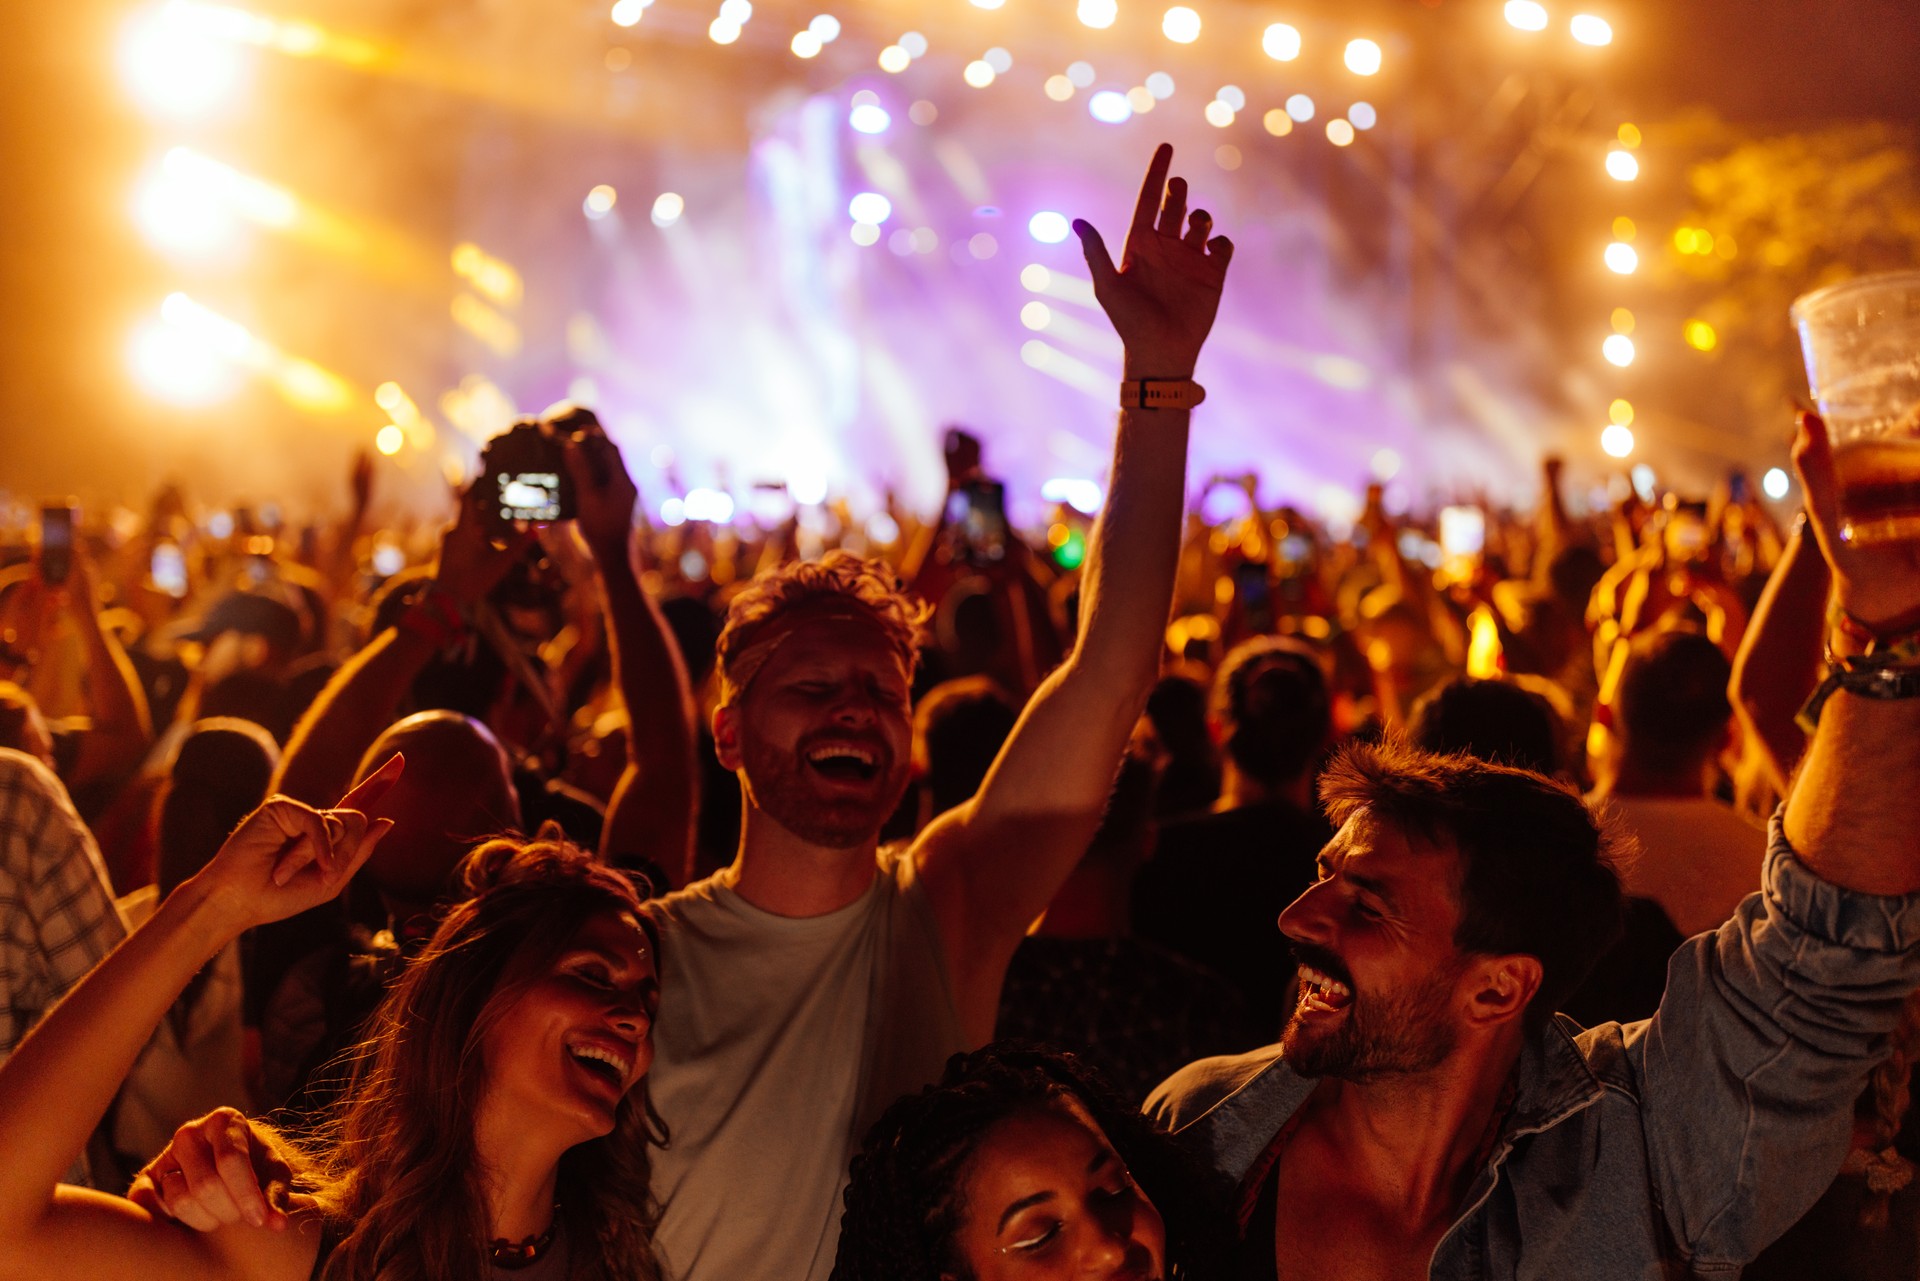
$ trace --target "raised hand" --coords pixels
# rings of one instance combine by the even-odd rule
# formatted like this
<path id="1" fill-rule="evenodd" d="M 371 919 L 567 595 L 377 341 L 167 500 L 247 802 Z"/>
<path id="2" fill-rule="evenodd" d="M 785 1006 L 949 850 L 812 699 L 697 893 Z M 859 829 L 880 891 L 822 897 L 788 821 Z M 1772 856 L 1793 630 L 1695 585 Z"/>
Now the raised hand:
<path id="1" fill-rule="evenodd" d="M 1099 233 L 1083 219 L 1072 223 L 1086 255 L 1097 298 L 1122 339 L 1126 350 L 1126 378 L 1189 378 L 1215 318 L 1233 246 L 1225 236 L 1211 236 L 1212 219 L 1203 209 L 1187 213 L 1188 186 L 1183 178 L 1169 178 L 1172 146 L 1161 144 L 1150 164 L 1129 229 L 1120 264 L 1117 269 Z"/>
<path id="2" fill-rule="evenodd" d="M 637 489 L 623 462 L 618 446 L 601 431 L 584 432 L 565 441 L 563 458 L 573 484 L 577 507 L 576 526 L 582 539 L 597 557 L 603 550 L 624 552 L 631 538 Z"/>
<path id="3" fill-rule="evenodd" d="M 510 532 L 506 546 L 496 546 L 482 505 L 487 499 L 478 480 L 459 495 L 459 508 L 455 522 L 443 535 L 435 571 L 435 581 L 463 607 L 474 606 L 505 577 L 531 535 Z"/>
<path id="4" fill-rule="evenodd" d="M 404 769 L 404 759 L 397 753 L 329 810 L 319 811 L 284 796 L 271 797 L 240 824 L 194 881 L 218 904 L 227 923 L 243 929 L 283 919 L 336 897 L 393 825 L 389 818 L 370 822 L 366 812 L 388 791 Z"/>
<path id="5" fill-rule="evenodd" d="M 1792 455 L 1800 476 L 1810 523 L 1822 555 L 1833 572 L 1834 592 L 1840 604 L 1858 620 L 1876 629 L 1905 630 L 1920 625 L 1920 541 L 1911 540 L 1863 544 L 1844 542 L 1840 537 L 1839 497 L 1829 433 L 1822 419 L 1813 411 L 1801 411 Z"/>

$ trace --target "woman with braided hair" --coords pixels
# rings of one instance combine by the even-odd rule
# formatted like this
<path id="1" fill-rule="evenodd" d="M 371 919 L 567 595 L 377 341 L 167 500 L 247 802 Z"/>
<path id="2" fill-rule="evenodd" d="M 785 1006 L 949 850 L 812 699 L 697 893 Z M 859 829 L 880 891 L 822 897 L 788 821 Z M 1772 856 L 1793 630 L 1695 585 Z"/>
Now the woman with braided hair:
<path id="1" fill-rule="evenodd" d="M 1096 1277 L 1146 1281 L 1189 1281 L 1218 1274 L 1211 1263 L 1232 1232 L 1210 1174 L 1198 1168 L 1071 1056 L 1002 1042 L 952 1058 L 940 1083 L 894 1103 L 871 1130 L 851 1169 L 833 1281 L 992 1281 L 1002 1278 Z"/>

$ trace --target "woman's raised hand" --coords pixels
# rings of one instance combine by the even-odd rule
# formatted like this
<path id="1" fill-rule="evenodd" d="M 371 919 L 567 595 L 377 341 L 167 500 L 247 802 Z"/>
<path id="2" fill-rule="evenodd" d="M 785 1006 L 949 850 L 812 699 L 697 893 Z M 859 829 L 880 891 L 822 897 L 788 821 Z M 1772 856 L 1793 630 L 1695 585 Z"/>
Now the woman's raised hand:
<path id="1" fill-rule="evenodd" d="M 404 759 L 397 753 L 352 790 L 335 807 L 321 811 L 284 796 L 272 796 L 241 823 L 195 880 L 218 906 L 224 917 L 241 929 L 284 919 L 336 897 L 393 825 L 389 818 L 370 822 L 366 813 L 390 788 L 404 769 Z"/>

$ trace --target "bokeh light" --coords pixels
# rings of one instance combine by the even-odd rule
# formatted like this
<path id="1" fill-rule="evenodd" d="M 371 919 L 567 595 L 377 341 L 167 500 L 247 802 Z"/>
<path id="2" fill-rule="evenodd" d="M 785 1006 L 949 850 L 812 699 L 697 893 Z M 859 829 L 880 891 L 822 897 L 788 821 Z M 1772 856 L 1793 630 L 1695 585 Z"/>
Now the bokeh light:
<path id="1" fill-rule="evenodd" d="M 910 31 L 903 34 L 897 43 L 911 58 L 917 59 L 923 56 L 928 52 L 929 44 L 925 36 L 915 31 Z"/>
<path id="2" fill-rule="evenodd" d="M 849 115 L 849 124 L 855 131 L 869 135 L 877 135 L 885 132 L 891 125 L 891 116 L 885 109 L 876 103 L 862 103 L 853 107 Z"/>
<path id="3" fill-rule="evenodd" d="M 646 7 L 646 0 L 617 0 L 610 10 L 610 19 L 615 25 L 625 28 L 633 27 L 639 23 Z"/>
<path id="4" fill-rule="evenodd" d="M 1068 66 L 1065 73 L 1070 82 L 1076 87 L 1082 89 L 1088 88 L 1095 82 L 1096 76 L 1095 70 L 1091 64 L 1083 60 L 1074 62 Z"/>
<path id="5" fill-rule="evenodd" d="M 1152 111 L 1158 102 L 1144 86 L 1136 86 L 1127 91 L 1127 99 L 1136 114 L 1143 114 Z"/>
<path id="6" fill-rule="evenodd" d="M 683 197 L 673 192 L 665 192 L 656 197 L 650 212 L 651 221 L 658 227 L 669 227 L 677 223 L 683 215 L 685 206 Z"/>
<path id="7" fill-rule="evenodd" d="M 1637 227 L 1631 218 L 1622 215 L 1614 218 L 1611 226 L 1614 237 L 1619 240 L 1631 242 L 1637 236 Z"/>
<path id="8" fill-rule="evenodd" d="M 1228 103 L 1217 99 L 1208 103 L 1204 110 L 1204 116 L 1209 124 L 1223 128 L 1231 125 L 1234 121 L 1236 113 Z"/>
<path id="9" fill-rule="evenodd" d="M 795 35 L 790 43 L 790 49 L 795 55 L 804 59 L 817 56 L 823 48 L 823 42 L 812 31 L 801 31 Z"/>
<path id="10" fill-rule="evenodd" d="M 878 58 L 878 64 L 883 71 L 894 74 L 904 72 L 912 62 L 911 57 L 905 48 L 897 44 L 888 46 L 881 51 Z"/>
<path id="11" fill-rule="evenodd" d="M 1544 6 L 1534 0 L 1507 0 L 1504 10 L 1506 21 L 1516 29 L 1535 32 L 1545 30 L 1549 21 L 1549 16 Z"/>
<path id="12" fill-rule="evenodd" d="M 1287 23 L 1275 23 L 1268 26 L 1263 33 L 1262 48 L 1269 57 L 1279 61 L 1291 61 L 1299 57 L 1302 47 L 1302 38 L 1298 29 Z"/>
<path id="13" fill-rule="evenodd" d="M 592 188 L 583 201 L 583 211 L 590 220 L 600 220 L 613 210 L 617 201 L 617 193 L 611 185 L 601 184 Z"/>
<path id="14" fill-rule="evenodd" d="M 1612 424 L 1623 426 L 1630 425 L 1635 416 L 1634 408 L 1630 402 L 1622 398 L 1616 398 L 1609 405 L 1609 419 Z"/>
<path id="15" fill-rule="evenodd" d="M 1344 53 L 1344 63 L 1348 70 L 1359 76 L 1372 76 L 1381 70 L 1383 57 L 1380 45 L 1371 39 L 1357 38 L 1347 42 Z"/>
<path id="16" fill-rule="evenodd" d="M 1043 87 L 1045 94 L 1055 102 L 1064 102 L 1072 98 L 1076 89 L 1066 75 L 1056 74 L 1047 79 Z"/>
<path id="17" fill-rule="evenodd" d="M 1347 118 L 1356 129 L 1363 131 L 1372 129 L 1377 122 L 1377 111 L 1371 104 L 1362 101 L 1352 104 L 1347 114 Z"/>
<path id="18" fill-rule="evenodd" d="M 724 18 L 717 18 L 709 25 L 708 32 L 709 37 L 715 44 L 728 45 L 738 41 L 743 28 L 737 23 L 730 22 Z"/>
<path id="19" fill-rule="evenodd" d="M 1622 123 L 1617 130 L 1617 136 L 1622 145 L 1630 149 L 1640 147 L 1642 140 L 1642 134 L 1639 128 L 1631 123 Z"/>
<path id="20" fill-rule="evenodd" d="M 1631 334 L 1635 327 L 1635 318 L 1631 310 L 1624 307 L 1615 307 L 1612 312 L 1610 318 L 1611 324 L 1615 332 L 1625 334 Z"/>
<path id="21" fill-rule="evenodd" d="M 1033 215 L 1029 222 L 1028 229 L 1035 240 L 1048 244 L 1056 244 L 1065 241 L 1071 230 L 1069 220 L 1060 213 L 1051 211 L 1043 211 Z"/>
<path id="22" fill-rule="evenodd" d="M 1175 82 L 1169 74 L 1163 71 L 1159 71 L 1150 74 L 1145 78 L 1144 85 L 1155 99 L 1164 101 L 1172 96 L 1175 91 Z"/>
<path id="23" fill-rule="evenodd" d="M 807 29 L 823 43 L 831 43 L 841 34 L 842 26 L 838 19 L 828 14 L 821 14 L 812 19 Z"/>
<path id="24" fill-rule="evenodd" d="M 1162 30 L 1166 38 L 1177 43 L 1187 44 L 1195 42 L 1201 33 L 1202 21 L 1198 12 L 1188 6 L 1173 6 L 1165 12 L 1162 22 Z"/>
<path id="25" fill-rule="evenodd" d="M 1130 119 L 1133 113 L 1132 107 L 1125 94 L 1111 90 L 1103 90 L 1092 95 L 1089 100 L 1089 112 L 1095 119 L 1107 124 L 1121 124 Z"/>
<path id="26" fill-rule="evenodd" d="M 987 51 L 982 58 L 994 71 L 998 75 L 1003 75 L 1010 71 L 1013 64 L 1012 55 L 1005 49 L 998 46 Z"/>
<path id="27" fill-rule="evenodd" d="M 1613 38 L 1611 26 L 1603 19 L 1593 14 L 1579 14 L 1572 18 L 1570 25 L 1571 34 L 1576 41 L 1586 45 L 1598 47 L 1610 44 Z"/>
<path id="28" fill-rule="evenodd" d="M 1777 467 L 1769 469 L 1764 475 L 1761 483 L 1762 491 L 1768 498 L 1778 501 L 1786 497 L 1790 488 L 1790 477 L 1786 471 Z"/>
<path id="29" fill-rule="evenodd" d="M 1704 320 L 1694 319 L 1686 322 L 1683 328 L 1683 337 L 1689 346 L 1701 352 L 1712 351 L 1718 344 L 1718 335 L 1713 326 Z"/>
<path id="30" fill-rule="evenodd" d="M 887 221 L 892 212 L 891 202 L 885 196 L 875 192 L 860 192 L 849 201 L 848 214 L 856 223 L 865 223 L 877 226 Z"/>
<path id="31" fill-rule="evenodd" d="M 1296 122 L 1305 123 L 1313 119 L 1315 112 L 1315 104 L 1309 96 L 1303 93 L 1296 93 L 1286 100 L 1285 107 L 1287 114 Z"/>
<path id="32" fill-rule="evenodd" d="M 1602 345 L 1602 353 L 1606 360 L 1617 367 L 1626 367 L 1632 364 L 1636 354 L 1633 340 L 1624 334 L 1617 333 L 1607 336 Z"/>
<path id="33" fill-rule="evenodd" d="M 963 78 L 968 85 L 975 88 L 989 87 L 997 76 L 992 66 L 984 60 L 974 60 L 966 65 L 963 71 Z"/>
<path id="34" fill-rule="evenodd" d="M 1605 163 L 1607 173 L 1615 180 L 1624 182 L 1636 180 L 1639 172 L 1639 164 L 1636 157 L 1625 149 L 1613 149 L 1608 151 Z"/>
<path id="35" fill-rule="evenodd" d="M 1631 429 L 1621 424 L 1611 424 L 1601 431 L 1600 442 L 1602 450 L 1612 458 L 1625 458 L 1632 454 L 1635 444 L 1635 436 Z"/>
<path id="36" fill-rule="evenodd" d="M 1326 132 L 1328 138 L 1335 146 L 1344 147 L 1351 145 L 1355 139 L 1356 134 L 1351 124 L 1343 118 L 1334 118 L 1327 123 Z"/>
<path id="37" fill-rule="evenodd" d="M 1022 325 L 1030 330 L 1041 331 L 1046 329 L 1052 318 L 1051 308 L 1045 303 L 1038 300 L 1031 300 L 1023 305 L 1019 314 Z"/>
<path id="38" fill-rule="evenodd" d="M 1620 242 L 1615 242 L 1608 245 L 1604 253 L 1604 259 L 1608 268 L 1617 274 L 1632 274 L 1638 267 L 1638 256 L 1631 245 Z"/>
<path id="39" fill-rule="evenodd" d="M 1023 268 L 1020 275 L 1021 285 L 1031 292 L 1044 292 L 1051 284 L 1052 272 L 1042 264 L 1032 263 Z"/>
<path id="40" fill-rule="evenodd" d="M 118 50 L 118 66 L 124 86 L 135 101 L 150 112 L 171 117 L 198 117 L 229 104 L 238 92 L 246 72 L 246 56 L 236 43 L 218 33 L 218 14 L 209 6 L 175 0 L 138 14 L 123 27 Z"/>
<path id="41" fill-rule="evenodd" d="M 986 232 L 978 232 L 967 240 L 968 251 L 974 259 L 983 261 L 994 257 L 998 250 L 998 243 L 995 237 Z"/>
<path id="42" fill-rule="evenodd" d="M 880 238 L 880 229 L 871 223 L 857 222 L 850 228 L 850 236 L 855 244 L 864 247 L 868 247 L 878 242 Z"/>
<path id="43" fill-rule="evenodd" d="M 405 433 L 399 426 L 390 423 L 380 428 L 375 437 L 375 448 L 383 455 L 390 456 L 398 454 L 405 444 Z"/>
<path id="44" fill-rule="evenodd" d="M 1087 27 L 1095 29 L 1105 29 L 1111 27 L 1117 18 L 1118 10 L 1117 0 L 1078 0 L 1077 15 L 1080 22 Z"/>

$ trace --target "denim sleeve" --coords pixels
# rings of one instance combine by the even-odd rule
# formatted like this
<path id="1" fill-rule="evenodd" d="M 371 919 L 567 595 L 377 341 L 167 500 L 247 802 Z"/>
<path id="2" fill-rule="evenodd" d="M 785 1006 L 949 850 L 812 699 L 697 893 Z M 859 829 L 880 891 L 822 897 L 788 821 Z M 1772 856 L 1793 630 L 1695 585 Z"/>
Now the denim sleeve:
<path id="1" fill-rule="evenodd" d="M 1677 1246 L 1697 1271 L 1737 1268 L 1797 1221 L 1832 1182 L 1849 1146 L 1854 1106 L 1920 976 L 1920 895 L 1880 897 L 1852 892 L 1819 880 L 1796 856 L 1774 815 L 1760 893 L 1750 895 L 1719 931 L 1692 938 L 1673 956 L 1665 997 L 1652 1021 L 1628 1030 L 1629 1050 L 1639 1069 L 1643 1126 L 1654 1187 Z"/>

